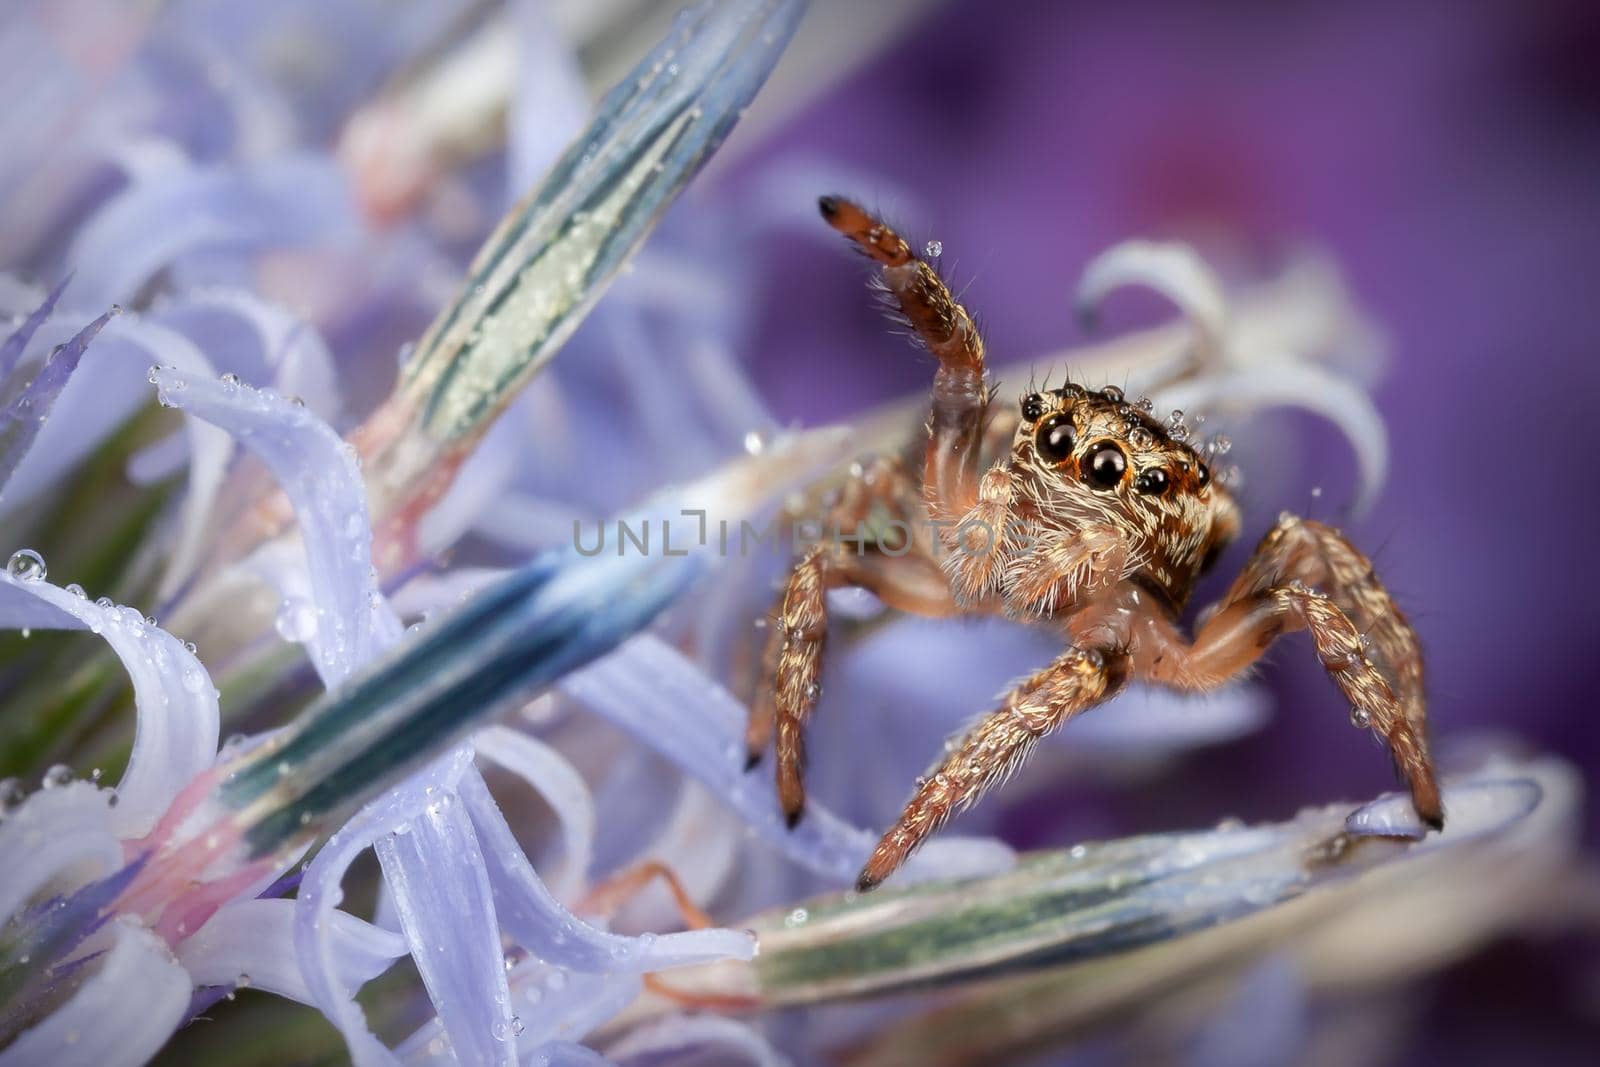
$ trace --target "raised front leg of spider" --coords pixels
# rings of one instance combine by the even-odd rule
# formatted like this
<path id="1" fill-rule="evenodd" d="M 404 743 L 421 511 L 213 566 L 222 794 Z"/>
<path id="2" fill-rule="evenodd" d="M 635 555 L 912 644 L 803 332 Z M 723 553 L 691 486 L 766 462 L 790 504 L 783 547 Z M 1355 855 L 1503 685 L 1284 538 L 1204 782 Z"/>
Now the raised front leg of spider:
<path id="1" fill-rule="evenodd" d="M 1350 703 L 1353 722 L 1374 729 L 1387 745 L 1423 822 L 1441 829 L 1444 814 L 1426 742 L 1421 659 L 1415 634 L 1363 555 L 1329 526 L 1285 514 L 1264 538 L 1227 594 L 1190 637 L 1178 621 L 1197 580 L 1239 529 L 1239 510 L 1197 450 L 1113 387 L 1093 391 L 1074 384 L 1022 397 L 1016 409 L 991 413 L 983 343 L 971 318 L 936 274 L 893 229 L 846 200 L 827 196 L 819 202 L 823 218 L 879 266 L 881 283 L 920 341 L 937 360 L 928 419 L 902 460 L 878 460 L 854 476 L 823 527 L 847 529 L 873 515 L 901 519 L 910 541 L 860 553 L 855 544 L 813 546 L 802 554 L 777 604 L 763 661 L 772 684 L 754 704 L 749 736 L 753 762 L 775 732 L 778 795 L 792 826 L 804 814 L 804 729 L 819 696 L 818 677 L 827 632 L 826 591 L 841 586 L 867 587 L 892 608 L 928 615 L 1000 613 L 1058 629 L 1068 647 L 1051 664 L 1016 684 L 997 707 L 948 744 L 860 872 L 858 889 L 874 888 L 946 821 L 1015 771 L 1039 739 L 1135 680 L 1191 691 L 1214 688 L 1248 670 L 1279 635 L 1305 629 L 1325 669 Z"/>

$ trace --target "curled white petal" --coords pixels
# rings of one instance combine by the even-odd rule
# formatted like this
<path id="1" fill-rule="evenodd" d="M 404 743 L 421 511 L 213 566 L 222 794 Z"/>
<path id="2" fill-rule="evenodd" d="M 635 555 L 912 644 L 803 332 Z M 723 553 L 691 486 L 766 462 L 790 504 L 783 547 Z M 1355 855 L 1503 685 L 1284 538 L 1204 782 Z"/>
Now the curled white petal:
<path id="1" fill-rule="evenodd" d="M 0 628 L 89 629 L 107 640 L 127 671 L 134 690 L 136 716 L 134 741 L 127 768 L 117 787 L 118 802 L 110 821 L 120 835 L 131 837 L 147 832 L 185 784 L 215 761 L 219 730 L 218 694 L 203 666 L 176 638 L 148 622 L 132 607 L 104 606 L 41 580 L 22 580 L 0 573 Z"/>
<path id="2" fill-rule="evenodd" d="M 494 890 L 500 923 L 513 940 L 543 960 L 561 968 L 584 972 L 621 973 L 650 971 L 724 958 L 749 959 L 754 955 L 754 941 L 746 932 L 714 928 L 661 935 L 622 936 L 603 931 L 577 919 L 552 896 L 521 850 L 481 778 L 469 773 L 460 782 L 461 796 L 471 814 Z"/>
<path id="3" fill-rule="evenodd" d="M 333 934 L 333 915 L 344 895 L 340 884 L 350 864 L 379 838 L 424 810 L 438 791 L 451 788 L 470 767 L 471 750 L 462 749 L 434 763 L 392 791 L 367 805 L 329 840 L 307 868 L 295 901 L 294 947 L 310 1000 L 342 1034 L 354 1063 L 361 1067 L 387 1067 L 399 1061 L 369 1030 L 362 1008 L 353 999 L 357 989 L 345 983 Z"/>
<path id="4" fill-rule="evenodd" d="M 324 684 L 333 685 L 399 639 L 399 621 L 379 591 L 371 554 L 372 537 L 364 484 L 352 451 L 329 426 L 305 408 L 285 398 L 230 381 L 194 378 L 167 366 L 155 371 L 156 385 L 169 403 L 226 430 L 267 465 L 294 506 L 304 546 L 315 607 L 305 605 L 302 622 L 286 627 L 287 634 L 304 641 Z"/>
<path id="5" fill-rule="evenodd" d="M 182 1022 L 191 994 L 190 978 L 172 957 L 163 940 L 132 920 L 117 920 L 106 931 L 111 943 L 95 973 L 91 974 L 63 1005 L 0 1052 L 0 1067 L 30 1067 L 44 1063 L 58 1067 L 137 1067 L 152 1059 Z"/>
<path id="6" fill-rule="evenodd" d="M 595 806 L 587 785 L 572 765 L 552 747 L 526 734 L 501 726 L 491 726 L 474 735 L 473 744 L 480 758 L 488 759 L 520 777 L 541 794 L 554 813 L 561 830 L 564 848 L 562 865 L 557 873 L 545 875 L 545 880 L 557 897 L 569 899 L 582 888 L 586 880 L 593 851 L 595 828 Z"/>
<path id="7" fill-rule="evenodd" d="M 293 926 L 296 906 L 294 900 L 275 898 L 238 900 L 221 907 L 202 928 L 179 945 L 178 956 L 195 986 L 246 985 L 308 1004 L 313 1002 L 294 951 Z M 343 988 L 356 988 L 380 974 L 407 951 L 403 937 L 339 910 L 328 916 L 331 955 L 338 969 L 337 980 Z"/>
<path id="8" fill-rule="evenodd" d="M 1085 313 L 1091 313 L 1112 290 L 1129 285 L 1144 285 L 1178 304 L 1198 336 L 1200 354 L 1208 362 L 1226 362 L 1230 360 L 1226 343 L 1227 307 L 1222 285 L 1203 259 L 1187 244 L 1129 240 L 1116 245 L 1097 256 L 1085 270 L 1077 291 L 1078 307 Z"/>
<path id="9" fill-rule="evenodd" d="M 107 795 L 89 783 L 77 782 L 34 793 L 0 825 L 0 921 L 16 914 L 40 889 L 64 876 L 75 885 L 111 874 L 123 865 L 123 846 L 111 828 Z"/>
<path id="10" fill-rule="evenodd" d="M 1238 413 L 1276 405 L 1296 407 L 1327 418 L 1344 434 L 1354 451 L 1359 475 L 1358 494 L 1352 508 L 1359 515 L 1370 506 L 1387 477 L 1388 443 L 1385 425 L 1367 393 L 1350 381 L 1317 365 L 1283 362 L 1252 367 L 1248 371 L 1204 377 L 1172 385 L 1156 394 L 1158 403 L 1185 410 L 1201 410 L 1219 413 Z"/>
<path id="11" fill-rule="evenodd" d="M 493 893 L 478 839 L 466 810 L 451 790 L 434 795 L 421 811 L 377 838 L 374 844 L 407 944 L 454 1054 L 464 1063 L 514 1065 L 515 1060 L 506 973 Z"/>

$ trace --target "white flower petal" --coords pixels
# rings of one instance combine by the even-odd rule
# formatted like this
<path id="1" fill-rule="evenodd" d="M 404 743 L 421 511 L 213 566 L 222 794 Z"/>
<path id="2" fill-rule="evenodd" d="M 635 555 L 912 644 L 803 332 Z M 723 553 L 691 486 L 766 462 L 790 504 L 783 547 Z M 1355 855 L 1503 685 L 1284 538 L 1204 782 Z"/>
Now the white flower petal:
<path id="1" fill-rule="evenodd" d="M 107 796 L 100 789 L 83 781 L 35 792 L 0 824 L 0 917 L 12 917 L 42 889 L 63 875 L 75 886 L 109 875 L 123 866 L 123 845 L 112 830 Z"/>
<path id="2" fill-rule="evenodd" d="M 379 591 L 371 554 L 372 537 L 364 484 L 352 451 L 329 426 L 305 408 L 278 396 L 224 380 L 195 379 L 169 367 L 156 369 L 157 385 L 168 402 L 229 432 L 267 465 L 292 503 L 300 527 L 315 605 L 288 609 L 303 614 L 302 621 L 288 628 L 288 634 L 303 640 L 325 685 L 333 686 L 399 639 L 399 621 Z"/>
<path id="3" fill-rule="evenodd" d="M 1076 296 L 1081 315 L 1091 315 L 1110 292 L 1127 285 L 1144 285 L 1162 294 L 1179 306 L 1197 335 L 1199 354 L 1209 362 L 1230 360 L 1225 339 L 1227 327 L 1227 305 L 1221 284 L 1204 260 L 1187 244 L 1129 240 L 1116 245 L 1097 256 L 1084 271 Z"/>
<path id="4" fill-rule="evenodd" d="M 296 904 L 291 898 L 237 900 L 224 906 L 199 930 L 181 943 L 177 954 L 195 986 L 246 985 L 308 1004 L 313 1002 L 294 950 L 293 932 Z M 339 971 L 336 979 L 343 988 L 356 988 L 380 974 L 407 951 L 404 938 L 339 910 L 328 916 L 331 955 Z"/>
<path id="5" fill-rule="evenodd" d="M 90 629 L 105 639 L 124 665 L 133 686 L 136 710 L 134 741 L 127 768 L 117 787 L 118 804 L 110 816 L 119 835 L 135 838 L 149 830 L 179 791 L 195 776 L 212 765 L 217 751 L 219 728 L 217 692 L 200 661 L 173 636 L 150 624 L 132 607 L 103 606 L 41 580 L 22 580 L 0 572 L 0 628 Z"/>
<path id="6" fill-rule="evenodd" d="M 448 789 L 432 797 L 422 810 L 374 842 L 410 952 L 454 1053 L 461 1062 L 473 1064 L 515 1064 L 508 987 L 494 899 L 480 845 L 465 807 Z"/>
<path id="7" fill-rule="evenodd" d="M 622 936 L 605 932 L 577 919 L 551 895 L 521 850 L 481 778 L 468 773 L 459 787 L 482 844 L 501 925 L 513 940 L 544 961 L 561 968 L 592 973 L 636 973 L 725 958 L 748 959 L 754 955 L 754 941 L 742 931 L 710 929 L 660 935 Z"/>
<path id="8" fill-rule="evenodd" d="M 472 743 L 480 758 L 485 758 L 516 774 L 539 792 L 554 813 L 561 829 L 564 847 L 563 862 L 558 873 L 545 876 L 545 881 L 558 898 L 571 899 L 586 883 L 593 850 L 595 831 L 595 805 L 587 785 L 571 763 L 550 746 L 526 734 L 501 726 L 490 726 L 475 735 Z"/>
<path id="9" fill-rule="evenodd" d="M 370 803 L 329 839 L 307 868 L 296 897 L 293 937 L 294 947 L 309 999 L 339 1030 L 357 1067 L 386 1067 L 399 1061 L 371 1032 L 361 1008 L 353 999 L 357 989 L 346 983 L 333 933 L 333 916 L 343 897 L 341 882 L 351 862 L 379 838 L 422 812 L 442 790 L 450 789 L 470 767 L 471 750 L 463 747 L 425 768 L 392 791 Z"/>
<path id="10" fill-rule="evenodd" d="M 1200 410 L 1219 414 L 1240 413 L 1277 405 L 1296 407 L 1326 417 L 1344 434 L 1354 450 L 1359 475 L 1358 494 L 1352 508 L 1358 515 L 1368 509 L 1387 478 L 1388 442 L 1385 425 L 1367 393 L 1354 383 L 1319 366 L 1285 361 L 1260 365 L 1235 373 L 1207 376 L 1169 386 L 1156 393 L 1156 402 L 1183 410 Z"/>
<path id="11" fill-rule="evenodd" d="M 33 1067 L 44 1063 L 57 1067 L 137 1067 L 152 1059 L 183 1021 L 191 993 L 190 978 L 172 957 L 163 940 L 132 920 L 119 920 L 109 927 L 110 946 L 97 968 L 67 1000 L 34 1028 L 24 1032 L 0 1054 L 0 1067 Z"/>

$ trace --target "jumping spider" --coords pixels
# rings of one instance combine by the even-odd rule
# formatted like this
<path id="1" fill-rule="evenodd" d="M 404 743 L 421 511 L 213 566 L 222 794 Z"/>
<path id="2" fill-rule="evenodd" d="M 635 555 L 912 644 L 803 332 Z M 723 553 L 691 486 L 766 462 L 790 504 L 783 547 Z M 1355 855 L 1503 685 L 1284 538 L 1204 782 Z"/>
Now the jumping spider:
<path id="1" fill-rule="evenodd" d="M 826 516 L 830 528 L 847 529 L 888 514 L 910 532 L 894 552 L 819 542 L 800 555 L 779 600 L 763 657 L 764 684 L 754 703 L 747 740 L 753 766 L 775 731 L 777 791 L 791 827 L 804 813 L 803 730 L 816 702 L 830 588 L 864 587 L 891 608 L 932 616 L 995 612 L 1058 628 L 1069 647 L 1047 667 L 1017 683 L 992 710 L 947 744 L 943 758 L 919 781 L 897 822 L 881 839 L 858 878 L 860 891 L 877 886 L 954 813 L 970 805 L 1019 767 L 1039 739 L 1136 679 L 1185 691 L 1211 690 L 1249 669 L 1280 634 L 1308 629 L 1322 664 L 1351 705 L 1353 722 L 1371 727 L 1386 742 L 1422 821 L 1442 829 L 1443 809 L 1426 743 L 1422 663 L 1415 634 L 1363 556 L 1336 529 L 1285 513 L 1263 539 L 1223 599 L 1203 614 L 1192 639 L 1178 622 L 1198 578 L 1240 530 L 1237 505 L 1198 452 L 1111 386 L 1095 392 L 1076 385 L 1024 395 L 1017 409 L 990 416 L 983 343 L 971 318 L 934 271 L 888 226 L 845 199 L 823 197 L 821 215 L 879 266 L 881 285 L 937 363 L 924 445 L 901 459 L 881 458 L 855 473 Z"/>

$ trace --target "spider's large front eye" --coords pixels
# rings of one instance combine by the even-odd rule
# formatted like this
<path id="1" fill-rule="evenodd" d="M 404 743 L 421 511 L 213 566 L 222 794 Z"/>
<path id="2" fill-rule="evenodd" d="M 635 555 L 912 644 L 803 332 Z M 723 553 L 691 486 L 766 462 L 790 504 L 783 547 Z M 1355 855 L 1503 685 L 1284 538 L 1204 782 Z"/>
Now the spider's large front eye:
<path id="1" fill-rule="evenodd" d="M 1100 489 L 1112 489 L 1119 485 L 1127 469 L 1126 456 L 1118 446 L 1110 442 L 1106 442 L 1096 445 L 1083 469 L 1083 477 L 1094 487 Z"/>
<path id="2" fill-rule="evenodd" d="M 1069 456 L 1075 444 L 1075 433 L 1069 416 L 1062 413 L 1049 417 L 1040 426 L 1035 439 L 1036 448 L 1042 459 L 1051 464 L 1059 464 Z"/>

